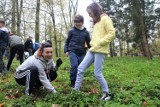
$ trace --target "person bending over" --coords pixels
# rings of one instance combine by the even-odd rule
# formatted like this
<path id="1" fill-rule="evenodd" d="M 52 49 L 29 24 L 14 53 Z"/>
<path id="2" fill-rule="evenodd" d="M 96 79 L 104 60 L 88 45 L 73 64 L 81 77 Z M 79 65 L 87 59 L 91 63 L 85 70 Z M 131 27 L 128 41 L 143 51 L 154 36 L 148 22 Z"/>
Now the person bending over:
<path id="1" fill-rule="evenodd" d="M 56 91 L 54 87 L 49 83 L 56 79 L 57 75 L 57 72 L 56 72 L 62 63 L 62 60 L 60 59 L 57 60 L 55 65 L 52 59 L 52 45 L 46 42 L 42 44 L 37 53 L 31 56 L 20 65 L 16 70 L 15 79 L 17 83 L 21 85 L 25 85 L 26 86 L 25 93 L 26 95 L 30 95 L 34 90 L 35 89 L 39 89 L 39 87 L 43 86 L 49 91 L 47 92 L 56 93 Z"/>

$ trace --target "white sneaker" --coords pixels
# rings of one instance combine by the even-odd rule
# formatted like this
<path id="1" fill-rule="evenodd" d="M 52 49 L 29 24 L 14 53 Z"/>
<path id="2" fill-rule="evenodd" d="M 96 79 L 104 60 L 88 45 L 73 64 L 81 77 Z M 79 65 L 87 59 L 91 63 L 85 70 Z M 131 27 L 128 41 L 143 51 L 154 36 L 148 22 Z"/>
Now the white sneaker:
<path id="1" fill-rule="evenodd" d="M 111 97 L 111 93 L 103 93 L 101 98 L 99 99 L 102 100 L 106 100 L 106 101 L 110 100 L 112 96 Z"/>

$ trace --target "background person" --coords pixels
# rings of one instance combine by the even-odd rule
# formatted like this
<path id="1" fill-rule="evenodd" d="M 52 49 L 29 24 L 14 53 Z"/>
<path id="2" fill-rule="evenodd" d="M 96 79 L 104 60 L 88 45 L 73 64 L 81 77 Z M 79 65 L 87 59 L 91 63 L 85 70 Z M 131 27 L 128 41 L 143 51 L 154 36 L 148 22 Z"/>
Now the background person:
<path id="1" fill-rule="evenodd" d="M 9 43 L 10 51 L 9 58 L 7 66 L 7 70 L 9 70 L 11 65 L 16 53 L 17 53 L 18 56 L 20 61 L 20 64 L 22 64 L 24 60 L 23 61 L 24 49 L 24 45 L 22 41 L 22 38 L 21 37 L 16 35 L 12 33 L 10 33 L 9 39 Z"/>
<path id="2" fill-rule="evenodd" d="M 0 20 L 0 74 L 1 76 L 2 71 L 7 71 L 5 67 L 4 61 L 3 60 L 3 56 L 6 49 L 8 45 L 8 39 L 9 35 L 8 32 L 9 34 L 9 29 L 5 27 L 5 21 L 4 20 Z"/>
<path id="3" fill-rule="evenodd" d="M 29 52 L 29 56 L 31 56 L 33 53 L 33 45 L 32 36 L 29 36 L 29 37 L 24 44 L 24 50 L 28 52 Z"/>
<path id="4" fill-rule="evenodd" d="M 41 45 L 37 42 L 36 41 L 33 45 L 33 55 L 35 53 L 40 46 Z"/>

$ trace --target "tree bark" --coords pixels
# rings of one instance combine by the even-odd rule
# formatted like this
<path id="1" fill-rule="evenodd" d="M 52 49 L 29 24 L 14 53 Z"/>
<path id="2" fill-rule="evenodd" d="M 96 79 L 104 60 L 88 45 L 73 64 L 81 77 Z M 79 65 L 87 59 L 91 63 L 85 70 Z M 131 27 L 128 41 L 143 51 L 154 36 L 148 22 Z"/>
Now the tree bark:
<path id="1" fill-rule="evenodd" d="M 57 58 L 58 56 L 58 49 L 57 40 L 56 29 L 55 18 L 53 6 L 53 2 L 52 1 L 52 5 L 50 9 L 51 11 L 51 15 L 53 24 L 54 32 L 54 36 L 55 50 L 55 54 Z"/>
<path id="2" fill-rule="evenodd" d="M 143 46 L 144 50 L 144 56 L 148 58 L 150 61 L 152 58 L 152 56 L 149 48 L 147 39 L 145 33 L 145 28 L 143 18 L 144 17 L 140 16 L 141 26 L 142 33 L 141 37 L 142 39 L 141 38 L 142 42 L 142 43 L 144 47 Z"/>
<path id="3" fill-rule="evenodd" d="M 69 19 L 70 27 L 74 26 L 73 25 L 73 18 L 77 13 L 78 4 L 78 0 L 74 1 L 75 0 L 69 0 Z M 74 5 L 74 3 L 75 3 L 75 4 Z"/>
<path id="4" fill-rule="evenodd" d="M 39 30 L 39 21 L 40 7 L 40 0 L 37 0 L 36 14 L 35 28 L 35 42 L 39 42 L 39 33 L 40 35 Z"/>
<path id="5" fill-rule="evenodd" d="M 20 30 L 21 20 L 21 16 L 23 4 L 23 0 L 20 1 L 20 8 L 19 5 L 19 0 L 16 0 L 16 9 L 17 13 L 16 11 L 17 15 L 17 35 L 20 36 L 21 36 Z"/>
<path id="6" fill-rule="evenodd" d="M 16 14 L 15 10 L 16 12 L 15 7 L 15 2 L 16 4 L 15 0 L 12 0 L 12 19 L 11 28 L 11 32 L 16 33 L 15 30 L 16 22 L 15 17 L 15 12 Z"/>
<path id="7" fill-rule="evenodd" d="M 113 53 L 112 41 L 110 44 L 110 57 L 113 57 L 114 56 Z"/>
<path id="8" fill-rule="evenodd" d="M 70 29 L 68 27 L 68 26 L 64 12 L 64 10 L 62 0 L 60 0 L 60 7 L 62 12 L 62 16 L 64 21 L 66 30 Z"/>
<path id="9" fill-rule="evenodd" d="M 127 57 L 129 54 L 129 42 L 125 42 L 127 43 Z"/>
<path id="10" fill-rule="evenodd" d="M 117 39 L 119 40 L 119 46 L 120 52 L 120 56 L 123 56 L 123 44 L 121 39 Z"/>

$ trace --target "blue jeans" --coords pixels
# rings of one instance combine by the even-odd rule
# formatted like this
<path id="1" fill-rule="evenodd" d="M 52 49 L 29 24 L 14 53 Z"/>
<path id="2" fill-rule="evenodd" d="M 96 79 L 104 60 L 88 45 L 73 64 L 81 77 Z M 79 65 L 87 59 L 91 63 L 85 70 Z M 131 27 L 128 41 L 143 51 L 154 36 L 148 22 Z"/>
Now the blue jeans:
<path id="1" fill-rule="evenodd" d="M 96 78 L 99 82 L 103 92 L 108 93 L 109 91 L 107 83 L 103 75 L 102 74 L 102 70 L 105 58 L 105 56 L 107 55 L 98 53 L 90 52 L 88 51 L 86 55 L 81 63 L 78 68 L 78 71 L 75 85 L 74 89 L 77 90 L 79 90 L 82 83 L 82 81 L 84 76 L 84 72 L 93 62 L 94 64 L 94 74 Z"/>
<path id="2" fill-rule="evenodd" d="M 69 53 L 70 63 L 71 67 L 70 72 L 70 80 L 74 82 L 75 82 L 77 75 L 77 70 L 78 66 L 82 61 L 85 55 L 86 54 L 78 55 L 75 53 L 71 51 Z"/>

